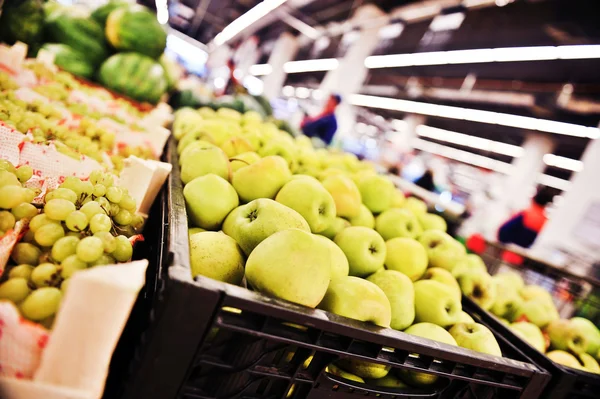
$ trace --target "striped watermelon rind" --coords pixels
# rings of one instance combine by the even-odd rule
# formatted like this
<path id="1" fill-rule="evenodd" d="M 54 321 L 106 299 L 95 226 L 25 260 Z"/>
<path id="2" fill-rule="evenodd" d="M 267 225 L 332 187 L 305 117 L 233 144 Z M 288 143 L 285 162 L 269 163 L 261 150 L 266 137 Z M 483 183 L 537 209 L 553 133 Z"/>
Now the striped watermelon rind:
<path id="1" fill-rule="evenodd" d="M 167 90 L 167 80 L 163 69 L 161 65 L 153 59 L 145 55 L 131 52 L 125 52 L 116 54 L 108 58 L 100 67 L 98 74 L 98 81 L 105 86 L 115 91 L 139 101 L 156 104 Z"/>
<path id="2" fill-rule="evenodd" d="M 105 29 L 106 37 L 111 45 L 119 51 L 134 51 L 148 56 L 157 60 L 163 52 L 166 46 L 166 32 L 157 20 L 156 15 L 144 7 L 137 5 L 132 6 L 117 8 L 109 14 Z"/>

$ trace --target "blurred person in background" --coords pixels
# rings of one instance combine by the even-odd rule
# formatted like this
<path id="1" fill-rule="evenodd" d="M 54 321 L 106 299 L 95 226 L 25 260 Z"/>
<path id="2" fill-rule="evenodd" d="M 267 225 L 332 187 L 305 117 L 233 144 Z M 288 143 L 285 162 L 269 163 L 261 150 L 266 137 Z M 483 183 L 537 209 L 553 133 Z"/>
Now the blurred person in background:
<path id="1" fill-rule="evenodd" d="M 336 94 L 332 94 L 328 99 L 321 113 L 314 117 L 310 117 L 306 116 L 301 123 L 301 129 L 306 136 L 313 138 L 318 138 L 323 141 L 326 145 L 330 145 L 337 129 L 337 122 L 335 114 L 335 110 L 341 102 L 341 97 Z"/>
<path id="2" fill-rule="evenodd" d="M 538 190 L 537 194 L 533 197 L 530 207 L 518 213 L 502 224 L 498 231 L 498 240 L 504 244 L 512 243 L 525 248 L 529 248 L 533 243 L 546 222 L 545 209 L 546 205 L 552 201 L 553 196 L 549 189 L 545 187 Z"/>
<path id="3" fill-rule="evenodd" d="M 422 176 L 415 180 L 414 184 L 427 190 L 433 192 L 435 189 L 435 185 L 433 176 L 433 172 L 431 169 L 427 169 Z"/>

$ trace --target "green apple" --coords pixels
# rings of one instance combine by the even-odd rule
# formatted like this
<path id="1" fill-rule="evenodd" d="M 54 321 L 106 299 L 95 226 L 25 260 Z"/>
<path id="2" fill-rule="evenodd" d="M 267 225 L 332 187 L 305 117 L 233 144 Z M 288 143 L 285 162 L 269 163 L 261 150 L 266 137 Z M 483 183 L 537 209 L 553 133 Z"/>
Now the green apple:
<path id="1" fill-rule="evenodd" d="M 546 349 L 546 342 L 542 332 L 539 327 L 531 323 L 527 322 L 516 322 L 509 325 L 510 329 L 517 335 L 523 339 L 536 349 L 542 353 L 545 353 Z"/>
<path id="2" fill-rule="evenodd" d="M 302 215 L 309 225 L 313 233 L 318 233 L 324 230 L 334 221 L 336 213 L 335 203 L 333 198 L 317 179 L 308 176 L 307 178 L 291 180 L 282 187 L 276 196 L 275 200 L 295 210 Z"/>
<path id="3" fill-rule="evenodd" d="M 451 271 L 454 277 L 457 277 L 461 274 L 468 271 L 474 271 L 487 272 L 487 268 L 481 257 L 475 254 L 468 254 L 459 259 Z"/>
<path id="4" fill-rule="evenodd" d="M 469 349 L 488 354 L 498 356 L 502 356 L 502 352 L 494 335 L 486 326 L 478 323 L 457 323 L 449 329 L 449 333 L 453 336 L 459 346 Z"/>
<path id="5" fill-rule="evenodd" d="M 342 218 L 336 217 L 330 225 L 324 230 L 318 233 L 332 240 L 334 239 L 336 235 L 344 229 L 350 226 L 350 222 Z"/>
<path id="6" fill-rule="evenodd" d="M 421 279 L 422 280 L 432 280 L 437 281 L 449 287 L 455 294 L 459 301 L 461 299 L 462 295 L 460 287 L 457 281 L 448 270 L 440 268 L 428 268 L 425 272 Z"/>
<path id="7" fill-rule="evenodd" d="M 380 213 L 390 208 L 394 197 L 395 187 L 391 180 L 385 176 L 379 175 L 368 175 L 360 180 L 358 186 L 361 196 L 363 204 L 373 213 Z"/>
<path id="8" fill-rule="evenodd" d="M 296 151 L 294 147 L 294 143 L 284 139 L 282 137 L 278 137 L 267 141 L 265 145 L 258 149 L 257 151 L 262 157 L 273 156 L 278 156 L 284 159 L 288 165 L 289 170 L 294 171 L 297 167 Z"/>
<path id="9" fill-rule="evenodd" d="M 261 150 L 265 145 L 268 140 L 265 134 L 258 129 L 260 128 L 253 128 L 245 127 L 244 139 L 245 137 L 257 152 Z"/>
<path id="10" fill-rule="evenodd" d="M 197 124 L 203 122 L 203 118 L 197 111 L 192 108 L 188 107 L 184 107 L 177 110 L 174 115 L 175 116 L 174 121 L 172 126 L 172 130 L 174 137 L 178 140 L 182 138 L 184 134 L 188 132 Z"/>
<path id="11" fill-rule="evenodd" d="M 229 119 L 237 122 L 241 121 L 242 117 L 242 115 L 239 111 L 232 109 L 224 107 L 220 107 L 216 112 L 217 116 L 224 119 Z"/>
<path id="12" fill-rule="evenodd" d="M 223 232 L 236 240 L 246 255 L 250 254 L 258 244 L 268 237 L 276 232 L 292 228 L 300 229 L 310 233 L 310 228 L 307 223 L 301 215 L 292 209 L 285 206 L 273 200 L 263 198 L 255 200 L 245 205 L 240 206 L 229 213 L 222 225 Z"/>
<path id="13" fill-rule="evenodd" d="M 244 167 L 258 162 L 262 158 L 255 152 L 246 152 L 239 154 L 234 157 L 230 159 L 230 164 L 232 173 L 234 173 L 238 170 Z"/>
<path id="14" fill-rule="evenodd" d="M 198 227 L 192 227 L 188 229 L 188 236 L 192 236 L 194 234 L 206 231 L 205 229 Z"/>
<path id="15" fill-rule="evenodd" d="M 192 143 L 185 147 L 181 153 L 179 157 L 179 165 L 186 163 L 192 158 L 198 156 L 202 156 L 202 150 L 209 148 L 214 148 L 217 146 L 207 141 L 203 140 L 199 140 Z"/>
<path id="16" fill-rule="evenodd" d="M 524 301 L 514 314 L 512 321 L 520 321 L 524 319 L 534 324 L 540 328 L 543 328 L 551 322 L 551 321 L 560 319 L 558 313 L 553 303 L 548 303 L 547 299 L 540 298 Z"/>
<path id="17" fill-rule="evenodd" d="M 404 331 L 405 333 L 416 336 L 444 343 L 450 345 L 457 346 L 455 339 L 443 328 L 435 324 L 426 322 L 422 322 L 413 325 Z M 432 374 L 410 371 L 411 370 L 400 369 L 399 372 L 404 381 L 414 386 L 421 387 L 427 386 L 433 384 L 438 380 L 438 376 Z"/>
<path id="18" fill-rule="evenodd" d="M 426 213 L 418 214 L 418 220 L 423 230 L 438 230 L 446 232 L 447 228 L 447 224 L 443 217 L 436 214 Z"/>
<path id="19" fill-rule="evenodd" d="M 369 209 L 363 204 L 361 204 L 358 216 L 348 219 L 352 226 L 361 226 L 371 228 L 375 228 L 375 219 L 373 215 Z"/>
<path id="20" fill-rule="evenodd" d="M 420 225 L 416 217 L 409 211 L 405 209 L 391 208 L 379 214 L 375 220 L 375 228 L 385 240 L 388 240 L 397 237 L 417 238 L 422 232 Z"/>
<path id="21" fill-rule="evenodd" d="M 436 324 L 442 327 L 446 327 L 455 324 L 462 310 L 461 300 L 457 298 L 455 291 L 446 285 L 434 280 L 422 280 L 414 283 L 415 299 L 415 322 L 427 322 Z"/>
<path id="22" fill-rule="evenodd" d="M 406 200 L 404 193 L 399 189 L 395 189 L 394 194 L 392 201 L 391 207 L 394 208 L 401 208 L 403 207 Z"/>
<path id="23" fill-rule="evenodd" d="M 589 320 L 582 317 L 574 317 L 570 319 L 571 324 L 585 337 L 588 342 L 588 346 L 586 352 L 594 357 L 600 349 L 600 330 Z"/>
<path id="24" fill-rule="evenodd" d="M 296 162 L 295 166 L 296 168 L 293 172 L 298 174 L 303 173 L 310 174 L 317 173 L 319 166 L 319 161 L 315 153 L 312 149 L 303 148 L 299 148 L 296 154 Z"/>
<path id="25" fill-rule="evenodd" d="M 493 305 L 489 310 L 495 315 L 502 318 L 512 319 L 514 314 L 522 305 L 523 301 L 516 289 L 500 284 L 495 280 L 493 280 L 497 290 L 496 298 Z"/>
<path id="26" fill-rule="evenodd" d="M 237 170 L 232 176 L 232 184 L 242 201 L 247 202 L 260 198 L 268 198 L 273 199 L 281 188 L 284 185 L 291 179 L 291 173 L 286 162 L 283 158 L 276 156 L 268 156 L 252 164 Z"/>
<path id="27" fill-rule="evenodd" d="M 190 252 L 190 260 L 193 277 L 201 275 L 217 280 L 233 284 L 240 284 L 244 276 L 244 255 L 234 239 L 228 236 L 219 232 L 201 232 L 189 236 Z"/>
<path id="28" fill-rule="evenodd" d="M 307 136 L 303 135 L 300 135 L 295 137 L 295 141 L 297 145 L 299 148 L 308 149 L 313 149 L 313 147 L 311 139 Z"/>
<path id="29" fill-rule="evenodd" d="M 384 377 L 390 372 L 391 366 L 376 363 L 368 362 L 363 361 L 354 359 L 341 359 L 338 363 L 340 367 L 364 379 L 379 379 Z"/>
<path id="30" fill-rule="evenodd" d="M 578 355 L 584 370 L 593 373 L 600 374 L 600 366 L 598 363 L 590 354 L 586 353 L 582 353 Z"/>
<path id="31" fill-rule="evenodd" d="M 579 370 L 583 369 L 577 358 L 571 354 L 563 350 L 554 350 L 547 353 L 546 356 L 551 360 L 556 363 Z"/>
<path id="32" fill-rule="evenodd" d="M 457 323 L 473 323 L 474 321 L 474 319 L 467 313 L 465 311 L 461 311 L 461 312 L 457 320 Z"/>
<path id="33" fill-rule="evenodd" d="M 257 112 L 252 110 L 249 110 L 242 114 L 241 119 L 241 123 L 244 125 L 250 124 L 261 123 L 263 119 L 261 115 Z"/>
<path id="34" fill-rule="evenodd" d="M 216 117 L 216 113 L 212 108 L 206 107 L 202 107 L 196 112 L 204 119 L 211 119 Z"/>
<path id="35" fill-rule="evenodd" d="M 189 217 L 193 225 L 208 230 L 218 230 L 226 216 L 235 208 L 239 205 L 239 200 L 235 190 L 228 181 L 214 174 L 208 174 L 196 178 L 185 185 L 183 192 Z"/>
<path id="36" fill-rule="evenodd" d="M 481 307 L 485 310 L 489 310 L 496 301 L 496 286 L 490 275 L 486 272 L 474 271 L 466 272 L 460 275 L 457 280 L 463 294 L 469 297 Z"/>
<path id="37" fill-rule="evenodd" d="M 343 170 L 335 168 L 328 168 L 321 171 L 317 174 L 317 178 L 321 181 L 323 181 L 330 177 L 335 176 L 347 176 L 347 172 Z"/>
<path id="38" fill-rule="evenodd" d="M 315 235 L 315 237 L 325 243 L 328 247 L 330 251 L 331 261 L 331 279 L 348 276 L 349 272 L 349 264 L 345 254 L 332 240 L 323 236 L 319 235 Z"/>
<path id="39" fill-rule="evenodd" d="M 214 144 L 215 141 L 211 134 L 210 134 L 200 126 L 201 127 L 195 127 L 191 130 L 186 133 L 178 142 L 177 146 L 177 150 L 178 154 L 182 154 L 185 149 L 192 144 L 197 141 L 206 141 Z"/>
<path id="40" fill-rule="evenodd" d="M 568 320 L 564 319 L 560 319 L 556 320 L 553 320 L 544 328 L 549 338 L 553 349 L 563 350 L 578 354 L 586 352 L 588 344 L 587 340 L 580 330 Z"/>
<path id="41" fill-rule="evenodd" d="M 248 257 L 246 264 L 246 278 L 249 284 L 259 292 L 309 307 L 314 308 L 322 301 L 329 286 L 331 273 L 331 257 L 328 245 L 317 237 L 305 231 L 298 229 L 287 229 L 271 235 L 258 244 Z"/>
<path id="42" fill-rule="evenodd" d="M 383 268 L 386 255 L 386 245 L 384 239 L 374 230 L 366 227 L 354 226 L 346 228 L 336 235 L 334 241 L 342 250 L 345 254 L 349 262 L 351 276 L 365 277 Z"/>
<path id="43" fill-rule="evenodd" d="M 341 369 L 335 365 L 333 364 L 329 364 L 326 368 L 325 370 L 326 372 L 339 377 L 343 378 L 347 380 L 353 381 L 361 383 L 365 383 L 364 379 L 358 376 Z"/>
<path id="44" fill-rule="evenodd" d="M 249 141 L 243 137 L 236 136 L 226 140 L 220 147 L 230 158 L 243 153 L 255 151 L 255 149 Z"/>
<path id="45" fill-rule="evenodd" d="M 522 298 L 526 301 L 537 299 L 543 300 L 553 305 L 553 300 L 551 295 L 548 290 L 538 285 L 525 285 L 519 292 Z"/>
<path id="46" fill-rule="evenodd" d="M 410 210 L 413 214 L 417 215 L 424 214 L 427 212 L 427 204 L 423 201 L 415 197 L 407 197 L 404 203 L 404 208 Z"/>
<path id="47" fill-rule="evenodd" d="M 389 374 L 384 377 L 379 379 L 367 379 L 366 383 L 375 386 L 391 388 L 406 388 L 409 386 L 393 375 Z"/>
<path id="48" fill-rule="evenodd" d="M 506 287 L 510 287 L 518 292 L 524 287 L 524 283 L 523 279 L 519 273 L 511 271 L 505 271 L 507 272 L 498 273 L 493 277 L 496 282 L 498 286 Z"/>
<path id="49" fill-rule="evenodd" d="M 335 175 L 325 178 L 322 183 L 325 188 L 332 196 L 335 202 L 336 208 L 336 215 L 339 217 L 351 218 L 359 216 L 360 212 L 361 199 L 361 195 L 355 183 L 348 177 L 344 175 Z"/>
<path id="50" fill-rule="evenodd" d="M 429 230 L 424 232 L 419 236 L 418 241 L 423 245 L 426 250 L 430 267 L 440 267 L 448 270 L 452 272 L 453 268 L 462 260 L 466 253 L 466 248 L 446 233 L 438 230 Z"/>
<path id="51" fill-rule="evenodd" d="M 390 327 L 396 330 L 404 330 L 412 324 L 415 316 L 413 283 L 407 276 L 397 271 L 391 270 L 381 270 L 369 276 L 367 280 L 373 283 L 383 290 L 390 303 L 392 312 L 392 317 Z"/>
<path id="52" fill-rule="evenodd" d="M 408 276 L 412 281 L 416 281 L 421 278 L 425 271 L 428 263 L 426 251 L 422 245 L 417 241 L 411 238 L 396 237 L 390 240 L 386 241 L 386 258 L 384 264 L 387 269 L 394 270 L 401 272 Z"/>
<path id="53" fill-rule="evenodd" d="M 347 276 L 331 280 L 323 301 L 317 306 L 321 309 L 346 317 L 362 321 L 369 322 L 382 327 L 390 327 L 392 312 L 390 303 L 384 292 L 376 285 L 364 279 L 352 276 Z M 370 378 L 379 378 L 377 377 L 367 377 Z"/>
<path id="54" fill-rule="evenodd" d="M 185 185 L 197 177 L 212 173 L 227 180 L 229 179 L 230 169 L 228 157 L 220 148 L 214 147 L 202 149 L 200 155 L 189 158 L 181 167 L 181 180 Z"/>

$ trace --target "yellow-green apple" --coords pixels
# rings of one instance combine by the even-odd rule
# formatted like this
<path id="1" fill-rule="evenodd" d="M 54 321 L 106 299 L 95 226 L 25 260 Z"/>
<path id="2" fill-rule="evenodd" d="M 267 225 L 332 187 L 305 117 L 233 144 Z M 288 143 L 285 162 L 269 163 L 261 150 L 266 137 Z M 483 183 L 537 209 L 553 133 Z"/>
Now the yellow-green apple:
<path id="1" fill-rule="evenodd" d="M 427 322 L 436 324 L 442 327 L 446 327 L 455 324 L 462 310 L 462 306 L 454 291 L 446 285 L 434 280 L 422 280 L 414 283 L 415 299 L 415 322 Z"/>
<path id="2" fill-rule="evenodd" d="M 449 329 L 449 332 L 457 342 L 458 346 L 484 353 L 497 356 L 502 356 L 502 352 L 494 335 L 486 326 L 478 323 L 457 323 Z"/>
<path id="3" fill-rule="evenodd" d="M 415 197 L 407 197 L 403 207 L 414 213 L 415 215 L 424 214 L 427 212 L 427 204 L 423 201 Z"/>
<path id="4" fill-rule="evenodd" d="M 260 198 L 274 198 L 283 185 L 287 183 L 291 177 L 291 173 L 285 160 L 278 156 L 268 156 L 252 164 L 237 170 L 232 176 L 232 184 L 243 202 L 248 202 Z"/>
<path id="5" fill-rule="evenodd" d="M 262 158 L 255 152 L 246 152 L 237 155 L 230 159 L 230 164 L 232 173 L 234 173 L 238 170 L 244 167 L 258 162 Z"/>
<path id="6" fill-rule="evenodd" d="M 390 327 L 397 330 L 404 330 L 412 324 L 415 316 L 414 303 L 414 291 L 412 281 L 405 275 L 399 272 L 392 270 L 381 270 L 369 276 L 367 280 L 373 283 L 383 290 L 389 301 L 391 306 L 392 315 Z"/>
<path id="7" fill-rule="evenodd" d="M 343 170 L 335 168 L 328 168 L 319 172 L 316 177 L 321 181 L 323 181 L 328 178 L 332 176 L 346 176 L 347 172 Z"/>
<path id="8" fill-rule="evenodd" d="M 220 148 L 214 147 L 200 150 L 202 152 L 196 156 L 189 158 L 181 167 L 181 180 L 185 185 L 197 177 L 212 173 L 221 177 L 224 179 L 229 180 L 230 169 L 228 157 Z"/>
<path id="9" fill-rule="evenodd" d="M 423 230 L 440 230 L 445 232 L 447 229 L 447 224 L 443 217 L 436 214 L 428 213 L 424 213 L 422 214 L 418 214 L 418 219 L 421 226 Z"/>
<path id="10" fill-rule="evenodd" d="M 474 319 L 467 313 L 465 311 L 461 311 L 461 312 L 457 320 L 457 323 L 470 323 L 474 322 Z"/>
<path id="11" fill-rule="evenodd" d="M 391 207 L 394 208 L 402 208 L 406 200 L 404 193 L 399 189 L 394 190 L 394 195 L 392 201 Z"/>
<path id="12" fill-rule="evenodd" d="M 554 350 L 547 353 L 546 352 L 546 356 L 552 361 L 565 366 L 577 369 L 583 369 L 577 358 L 571 354 L 565 351 L 561 350 Z"/>
<path id="13" fill-rule="evenodd" d="M 598 363 L 590 354 L 586 353 L 582 353 L 578 355 L 580 363 L 583 365 L 583 369 L 589 372 L 593 373 L 600 374 L 600 366 Z"/>
<path id="14" fill-rule="evenodd" d="M 211 119 L 216 117 L 216 113 L 212 108 L 206 107 L 202 107 L 196 112 L 204 119 Z"/>
<path id="15" fill-rule="evenodd" d="M 198 156 L 202 156 L 202 150 L 209 148 L 216 147 L 215 145 L 207 141 L 203 140 L 195 141 L 186 147 L 181 153 L 179 157 L 179 166 L 186 162 L 191 158 Z"/>
<path id="16" fill-rule="evenodd" d="M 183 192 L 189 217 L 193 225 L 208 230 L 218 230 L 226 216 L 235 208 L 239 205 L 239 200 L 235 190 L 228 181 L 214 174 L 208 174 L 196 178 L 184 186 Z"/>
<path id="17" fill-rule="evenodd" d="M 193 277 L 201 275 L 232 284 L 240 284 L 244 276 L 244 255 L 234 239 L 224 234 L 217 232 L 201 232 L 189 236 L 190 252 L 190 260 Z"/>
<path id="18" fill-rule="evenodd" d="M 220 147 L 230 158 L 242 153 L 255 151 L 255 149 L 252 145 L 245 137 L 236 136 L 226 140 L 225 142 L 220 145 Z"/>
<path id="19" fill-rule="evenodd" d="M 242 114 L 241 119 L 241 123 L 245 125 L 248 124 L 261 123 L 263 119 L 261 115 L 257 112 L 252 110 L 249 110 Z"/>
<path id="20" fill-rule="evenodd" d="M 204 122 L 202 116 L 192 108 L 188 107 L 184 107 L 177 110 L 174 115 L 174 119 L 172 129 L 174 137 L 178 140 L 182 138 L 184 134 L 190 131 L 196 124 Z"/>
<path id="21" fill-rule="evenodd" d="M 379 379 L 367 379 L 367 383 L 371 385 L 382 387 L 393 388 L 406 388 L 409 386 L 393 375 L 389 374 L 384 377 Z"/>
<path id="22" fill-rule="evenodd" d="M 192 236 L 194 234 L 206 231 L 205 229 L 198 227 L 192 227 L 188 229 L 188 236 Z"/>
<path id="23" fill-rule="evenodd" d="M 435 324 L 426 322 L 422 322 L 413 325 L 404 331 L 405 333 L 416 336 L 444 343 L 453 346 L 457 346 L 455 339 L 443 328 Z M 438 378 L 436 375 L 418 372 L 414 372 L 409 370 L 401 369 L 399 373 L 403 380 L 412 385 L 418 387 L 422 387 L 430 385 L 436 382 Z"/>
<path id="24" fill-rule="evenodd" d="M 335 202 L 336 208 L 336 215 L 339 217 L 352 218 L 358 216 L 360 212 L 361 196 L 360 192 L 353 181 L 349 177 L 342 175 L 335 175 L 325 178 L 322 182 L 323 185 L 332 196 Z"/>
<path id="25" fill-rule="evenodd" d="M 266 144 L 267 140 L 266 136 L 257 128 L 250 128 L 246 127 L 246 131 L 244 133 L 244 137 L 252 146 L 257 152 L 263 148 Z"/>
<path id="26" fill-rule="evenodd" d="M 273 139 L 269 140 L 260 148 L 256 151 L 263 157 L 272 156 L 279 156 L 283 158 L 288 164 L 289 170 L 293 171 L 296 170 L 297 165 L 296 152 L 293 141 L 290 142 L 280 137 L 278 137 Z"/>
<path id="27" fill-rule="evenodd" d="M 363 204 L 361 203 L 358 216 L 348 219 L 348 220 L 352 226 L 361 226 L 371 228 L 375 228 L 375 219 L 373 215 L 369 209 Z"/>
<path id="28" fill-rule="evenodd" d="M 182 154 L 186 149 L 197 141 L 212 143 L 215 147 L 216 146 L 214 138 L 208 133 L 202 129 L 198 129 L 188 133 L 178 142 L 177 146 L 177 150 L 178 154 Z"/>
<path id="29" fill-rule="evenodd" d="M 600 349 L 600 330 L 589 320 L 585 318 L 581 317 L 574 317 L 570 319 L 571 324 L 585 337 L 588 342 L 588 346 L 586 352 L 594 357 Z"/>
<path id="30" fill-rule="evenodd" d="M 524 282 L 520 274 L 516 272 L 510 271 L 494 274 L 494 278 L 497 284 L 498 285 L 504 287 L 510 287 L 518 292 L 524 287 Z"/>
<path id="31" fill-rule="evenodd" d="M 340 368 L 333 364 L 329 364 L 326 368 L 325 370 L 326 372 L 339 377 L 343 378 L 347 380 L 363 383 L 365 383 L 364 379 L 358 376 L 348 372 Z"/>
<path id="32" fill-rule="evenodd" d="M 429 264 L 430 267 L 441 267 L 452 272 L 453 269 L 466 254 L 466 250 L 464 246 L 458 242 L 454 240 L 451 236 L 444 232 L 437 230 L 429 230 L 423 232 L 418 238 L 418 240 L 425 248 L 427 252 Z"/>
<path id="33" fill-rule="evenodd" d="M 428 268 L 425 272 L 421 278 L 421 280 L 432 280 L 437 281 L 449 287 L 455 294 L 460 301 L 462 296 L 460 287 L 457 281 L 448 270 L 440 268 Z"/>
<path id="34" fill-rule="evenodd" d="M 494 303 L 490 309 L 492 313 L 501 318 L 512 319 L 514 314 L 522 305 L 523 301 L 515 288 L 500 284 L 495 280 L 493 280 L 496 287 L 497 294 Z"/>
<path id="35" fill-rule="evenodd" d="M 224 107 L 220 107 L 216 112 L 218 117 L 225 119 L 229 119 L 238 122 L 240 122 L 242 118 L 242 114 L 239 111 L 232 109 Z"/>
<path id="36" fill-rule="evenodd" d="M 426 251 L 420 243 L 414 239 L 398 237 L 390 240 L 386 241 L 386 258 L 384 263 L 386 268 L 391 270 L 395 270 L 403 273 L 413 281 L 417 281 L 422 276 L 426 269 L 428 263 Z"/>
<path id="37" fill-rule="evenodd" d="M 324 230 L 318 233 L 332 240 L 336 237 L 335 236 L 345 228 L 351 225 L 348 221 L 342 218 L 336 217 L 330 225 Z"/>
<path id="38" fill-rule="evenodd" d="M 387 177 L 382 175 L 369 175 L 362 178 L 358 184 L 363 204 L 373 213 L 380 213 L 390 208 L 394 197 L 395 187 L 391 180 Z"/>
<path id="39" fill-rule="evenodd" d="M 295 137 L 295 141 L 298 147 L 301 148 L 309 149 L 313 149 L 313 147 L 311 139 L 307 136 L 303 135 L 300 135 Z"/>
<path id="40" fill-rule="evenodd" d="M 364 169 L 357 172 L 356 172 L 350 176 L 357 186 L 359 185 L 361 180 L 364 178 L 377 175 L 376 171 L 374 170 L 368 169 Z"/>
<path id="41" fill-rule="evenodd" d="M 512 321 L 519 321 L 523 320 L 531 322 L 541 328 L 543 328 L 551 322 L 551 321 L 559 319 L 558 313 L 553 303 L 549 303 L 546 299 L 540 298 L 526 301 L 523 302 L 513 315 Z"/>
<path id="42" fill-rule="evenodd" d="M 405 209 L 391 208 L 379 214 L 375 220 L 375 228 L 385 240 L 388 240 L 397 237 L 402 237 L 415 238 L 420 235 L 422 231 L 419 223 L 416 217 L 409 211 Z"/>
<path id="43" fill-rule="evenodd" d="M 588 344 L 587 340 L 580 330 L 567 319 L 552 320 L 545 328 L 545 330 L 550 340 L 552 349 L 555 349 L 569 351 L 573 353 L 578 354 L 586 352 Z"/>
<path id="44" fill-rule="evenodd" d="M 347 170 L 352 171 L 358 170 L 358 169 L 360 162 L 358 158 L 355 154 L 351 153 L 343 153 L 342 156 L 343 163 L 346 167 Z"/>
<path id="45" fill-rule="evenodd" d="M 315 235 L 315 237 L 325 243 L 328 247 L 330 251 L 331 263 L 331 279 L 348 276 L 349 272 L 349 264 L 345 254 L 332 240 L 323 236 L 319 235 Z"/>
<path id="46" fill-rule="evenodd" d="M 299 179 L 294 179 L 285 184 L 279 191 L 276 196 L 275 200 L 295 210 L 302 215 L 309 225 L 313 233 L 318 233 L 324 230 L 334 221 L 336 213 L 336 209 L 334 200 L 330 194 L 317 179 L 310 177 Z"/>
<path id="47" fill-rule="evenodd" d="M 522 298 L 526 301 L 537 299 L 543 300 L 553 305 L 553 300 L 551 295 L 548 290 L 538 285 L 525 285 L 519 292 Z"/>
<path id="48" fill-rule="evenodd" d="M 259 292 L 309 307 L 314 308 L 322 301 L 330 282 L 331 264 L 331 256 L 327 244 L 308 232 L 297 229 L 289 229 L 280 231 L 271 235 L 258 244 L 248 257 L 246 264 L 246 278 L 249 284 Z"/>
<path id="49" fill-rule="evenodd" d="M 536 349 L 542 353 L 546 352 L 546 342 L 542 332 L 539 327 L 531 323 L 527 322 L 516 322 L 509 325 L 509 328 L 517 335 L 527 342 Z"/>
<path id="50" fill-rule="evenodd" d="M 490 275 L 486 272 L 476 271 L 470 271 L 462 274 L 457 278 L 460 287 L 463 294 L 469 297 L 481 307 L 485 310 L 489 310 L 496 300 L 496 286 Z"/>
<path id="51" fill-rule="evenodd" d="M 363 361 L 354 359 L 341 359 L 338 363 L 340 367 L 364 379 L 377 379 L 385 377 L 389 373 L 391 366 L 376 363 L 368 362 Z"/>
<path id="52" fill-rule="evenodd" d="M 319 161 L 315 153 L 312 149 L 303 148 L 299 148 L 296 154 L 296 160 L 295 169 L 291 172 L 297 173 L 316 174 L 319 170 Z"/>
<path id="53" fill-rule="evenodd" d="M 271 235 L 277 232 L 288 229 L 294 228 L 310 232 L 310 228 L 307 223 L 301 215 L 292 209 L 285 206 L 273 200 L 267 199 L 258 199 L 236 208 L 228 215 L 223 223 L 222 228 L 223 232 L 236 240 L 246 255 L 249 255 L 258 244 Z"/>
<path id="54" fill-rule="evenodd" d="M 376 285 L 364 279 L 352 276 L 347 276 L 331 280 L 323 301 L 317 306 L 321 309 L 346 317 L 362 321 L 369 322 L 382 327 L 389 327 L 392 316 L 391 306 L 389 301 L 384 292 Z"/>
<path id="55" fill-rule="evenodd" d="M 336 235 L 334 241 L 342 250 L 345 254 L 349 262 L 350 272 L 351 276 L 365 277 L 383 268 L 386 255 L 386 246 L 385 242 L 375 230 L 359 226 L 352 226 L 346 228 Z"/>

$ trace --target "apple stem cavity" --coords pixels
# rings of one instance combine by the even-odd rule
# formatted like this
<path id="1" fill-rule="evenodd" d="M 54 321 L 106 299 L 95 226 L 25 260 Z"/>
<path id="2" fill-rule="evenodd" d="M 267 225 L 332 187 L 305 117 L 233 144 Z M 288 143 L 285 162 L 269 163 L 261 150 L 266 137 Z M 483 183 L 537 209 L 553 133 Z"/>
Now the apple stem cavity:
<path id="1" fill-rule="evenodd" d="M 475 286 L 472 292 L 472 296 L 476 298 L 481 298 L 483 295 L 483 291 L 482 291 L 480 286 L 476 285 L 478 286 Z"/>
<path id="2" fill-rule="evenodd" d="M 249 218 L 251 222 L 257 219 L 257 210 L 252 210 L 247 216 L 248 220 Z"/>

